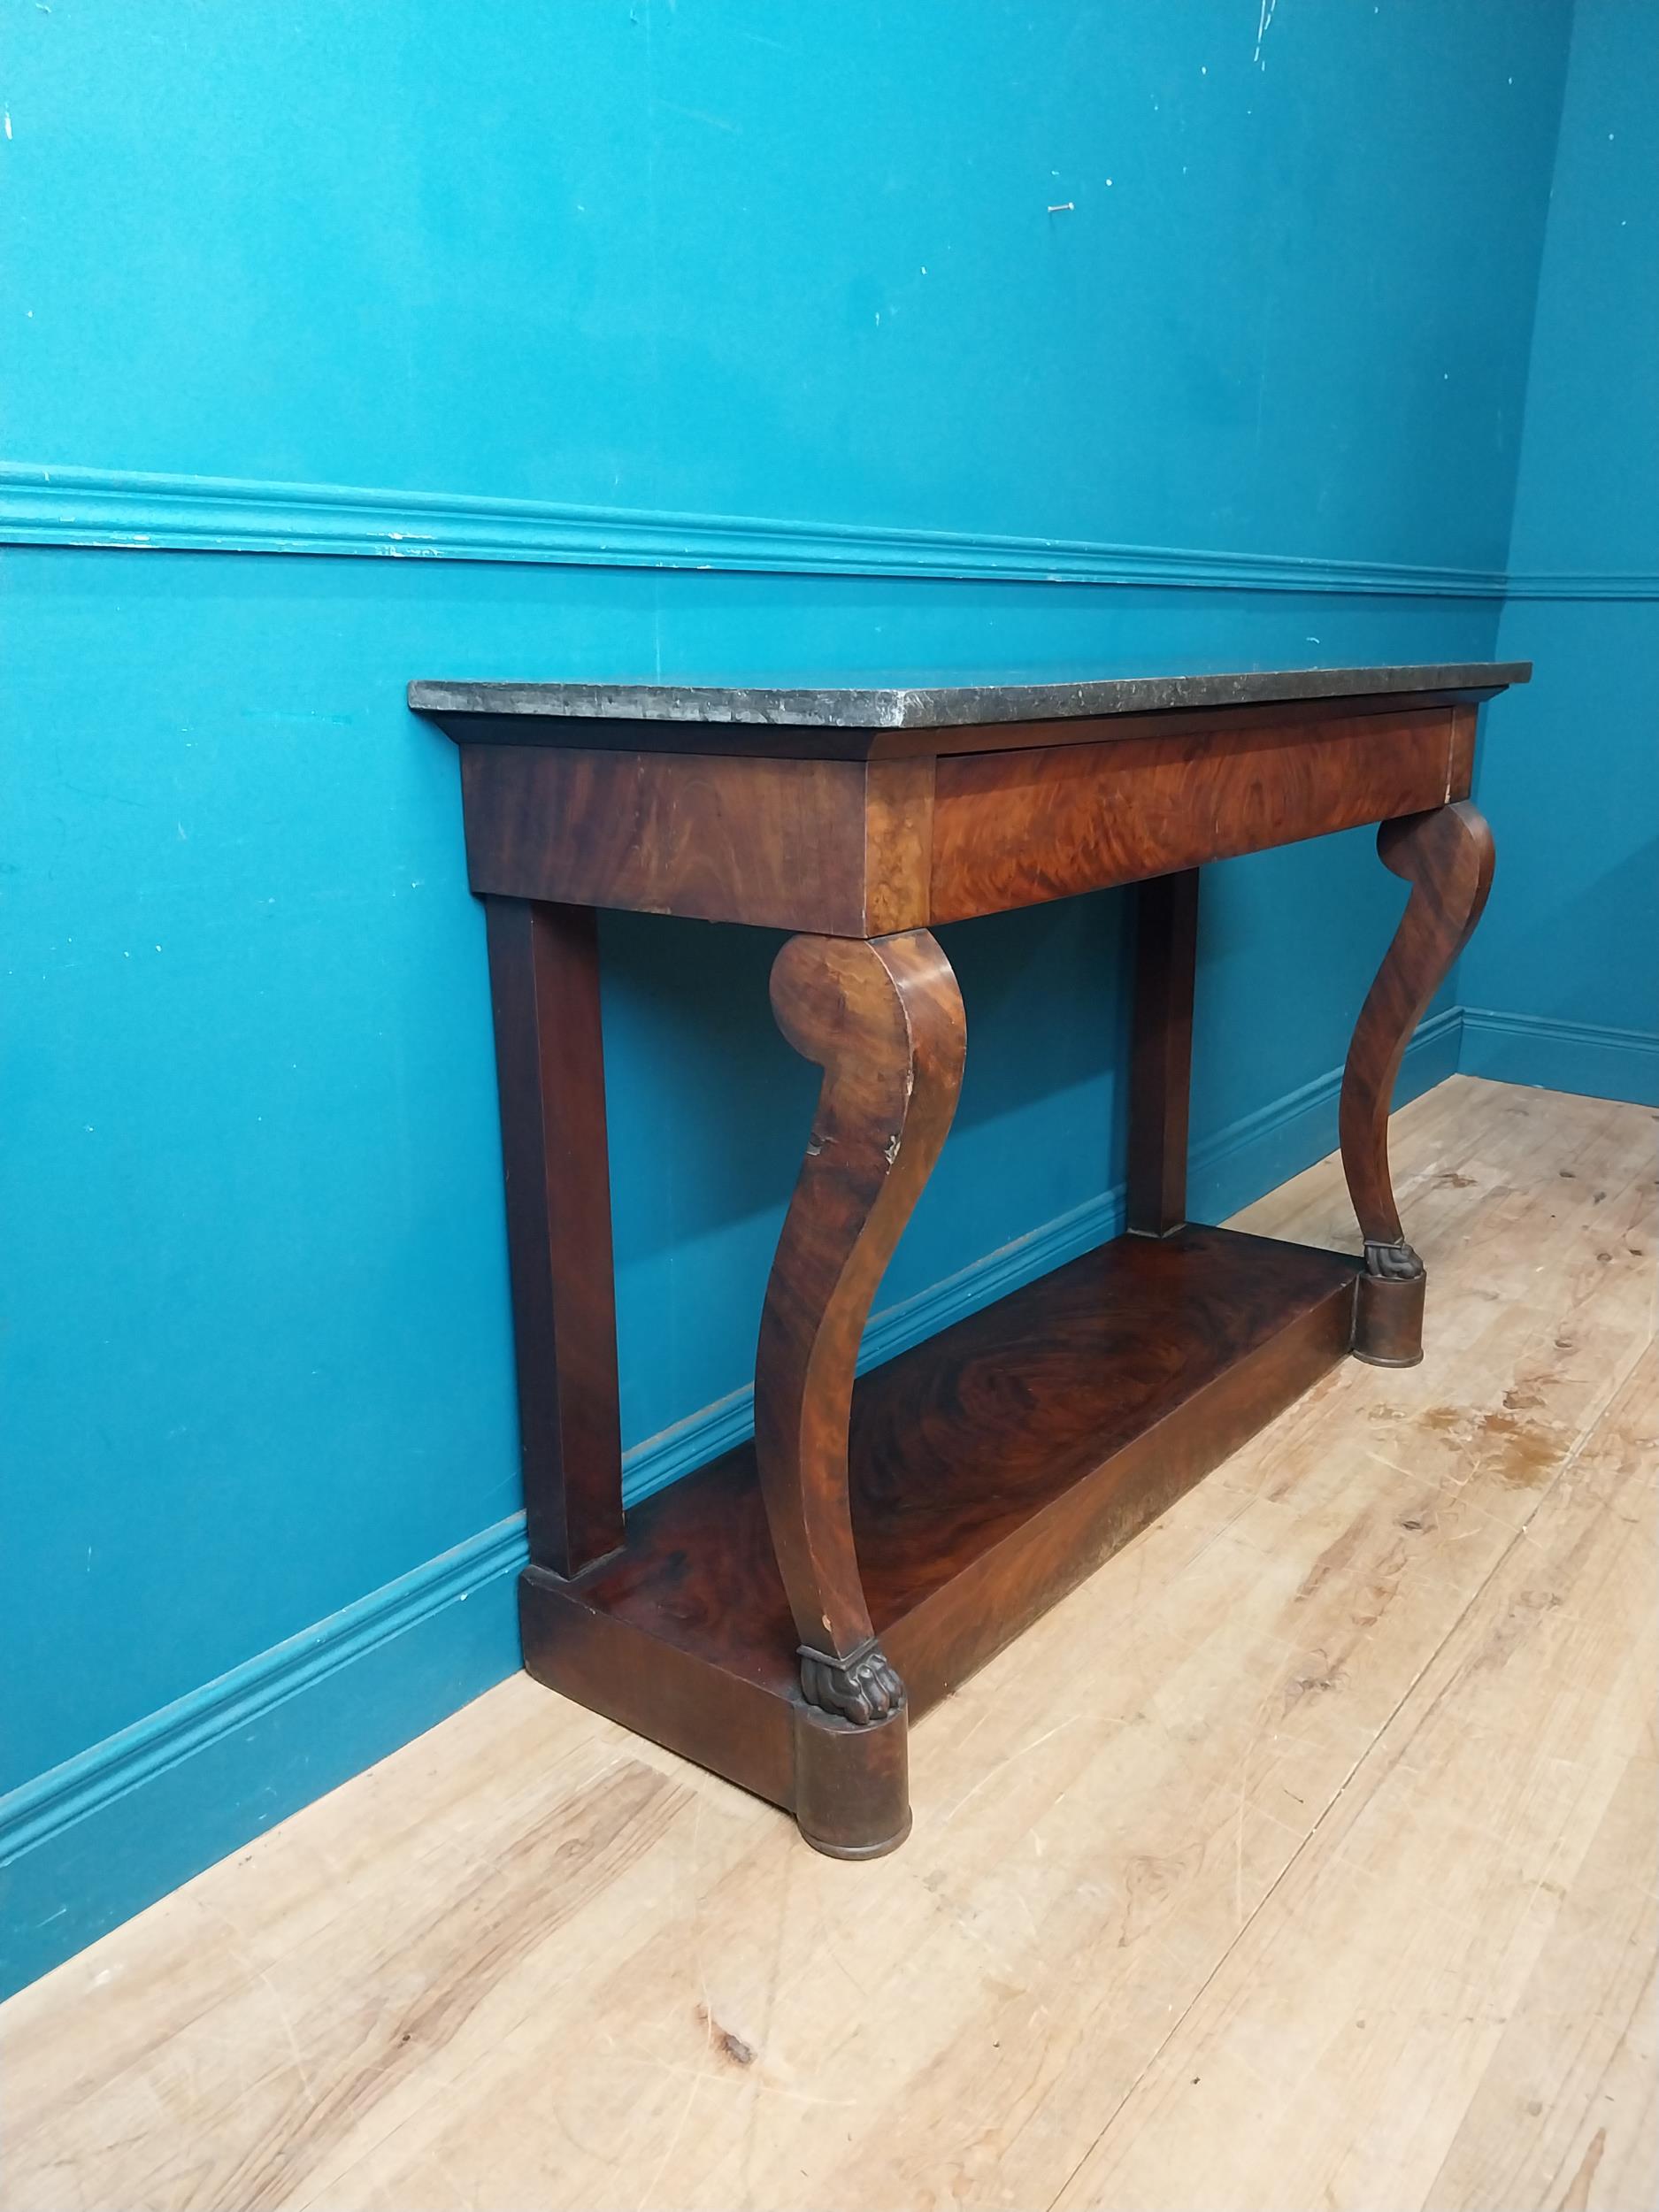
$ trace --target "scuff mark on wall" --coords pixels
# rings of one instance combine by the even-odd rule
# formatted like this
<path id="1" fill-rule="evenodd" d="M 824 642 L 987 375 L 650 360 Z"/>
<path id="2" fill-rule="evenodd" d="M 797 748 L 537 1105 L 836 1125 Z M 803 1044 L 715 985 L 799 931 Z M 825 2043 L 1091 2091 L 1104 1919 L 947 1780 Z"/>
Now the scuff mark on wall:
<path id="1" fill-rule="evenodd" d="M 1253 64 L 1265 67 L 1262 58 L 1263 44 L 1276 10 L 1277 0 L 1260 0 L 1258 24 L 1255 48 L 1252 58 Z"/>

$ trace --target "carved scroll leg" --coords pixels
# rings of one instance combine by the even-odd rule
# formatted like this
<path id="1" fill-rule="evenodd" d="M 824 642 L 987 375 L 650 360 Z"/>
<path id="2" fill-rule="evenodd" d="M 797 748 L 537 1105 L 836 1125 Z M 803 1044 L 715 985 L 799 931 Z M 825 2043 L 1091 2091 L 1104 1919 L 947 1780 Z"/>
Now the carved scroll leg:
<path id="1" fill-rule="evenodd" d="M 1358 1286 L 1355 1348 L 1358 1357 L 1380 1365 L 1411 1365 L 1421 1360 L 1425 1270 L 1403 1233 L 1392 1187 L 1387 1152 L 1387 1121 L 1394 1087 L 1405 1048 L 1427 1005 L 1478 923 L 1490 887 L 1495 855 L 1490 828 L 1471 803 L 1461 802 L 1383 824 L 1378 849 L 1385 865 L 1412 886 L 1405 913 L 1362 1009 L 1344 1070 L 1340 1104 L 1340 1135 L 1345 1173 L 1364 1242 L 1364 1270 Z"/>
<path id="2" fill-rule="evenodd" d="M 902 1713 L 903 1688 L 875 1640 L 854 1548 L 848 1486 L 848 1433 L 855 1368 L 863 1328 L 879 1279 L 941 1149 L 955 1110 L 966 1048 L 964 1014 L 954 974 L 932 934 L 919 931 L 872 941 L 796 936 L 781 949 L 772 974 L 772 1007 L 786 1039 L 825 1071 L 811 1133 L 771 1274 L 761 1324 L 757 1368 L 757 1455 L 769 1525 L 800 1642 L 802 1688 L 807 1705 L 866 1730 Z"/>

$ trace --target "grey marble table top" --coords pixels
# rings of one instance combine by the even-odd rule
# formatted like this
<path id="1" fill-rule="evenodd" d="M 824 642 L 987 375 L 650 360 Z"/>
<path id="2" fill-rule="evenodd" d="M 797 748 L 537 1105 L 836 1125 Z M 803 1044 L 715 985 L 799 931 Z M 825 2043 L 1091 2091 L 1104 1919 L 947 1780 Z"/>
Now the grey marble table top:
<path id="1" fill-rule="evenodd" d="M 1096 718 L 1176 710 L 1402 694 L 1488 694 L 1530 679 L 1531 663 L 1464 663 L 1121 678 L 1061 683 L 848 687 L 704 687 L 667 683 L 582 683 L 422 680 L 408 687 L 410 708 L 425 714 L 703 724 L 737 724 L 864 731 L 942 729 L 987 724 Z"/>

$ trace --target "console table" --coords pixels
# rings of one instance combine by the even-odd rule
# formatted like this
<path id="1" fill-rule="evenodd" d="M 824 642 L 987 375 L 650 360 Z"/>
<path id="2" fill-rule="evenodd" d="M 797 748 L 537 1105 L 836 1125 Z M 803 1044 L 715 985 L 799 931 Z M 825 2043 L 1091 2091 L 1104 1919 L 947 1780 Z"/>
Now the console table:
<path id="1" fill-rule="evenodd" d="M 935 689 L 707 689 L 664 685 L 416 682 L 409 701 L 459 743 L 470 882 L 485 901 L 497 1056 L 530 1561 L 519 1586 L 526 1666 L 540 1680 L 787 1809 L 816 1848 L 850 1858 L 891 1850 L 908 1832 L 907 1726 L 1347 1354 L 1389 1366 L 1420 1358 L 1425 1270 L 1403 1233 L 1389 1179 L 1386 1119 L 1409 1036 L 1482 911 L 1494 864 L 1490 832 L 1469 801 L 1478 705 L 1531 667 L 1480 664 Z M 824 1079 L 764 1299 L 756 1369 L 756 1437 L 623 1517 L 595 910 L 603 906 L 789 930 L 771 976 L 777 1022 Z M 854 1381 L 859 1340 L 878 1281 L 946 1138 L 964 1066 L 964 1015 L 937 925 L 1129 883 L 1139 884 L 1125 1233 Z M 1188 1223 L 1185 1185 L 1197 894 L 1202 864 L 1376 821 L 1382 862 L 1410 886 L 1403 917 L 1359 1015 L 1340 1087 L 1340 1142 L 1363 1249 L 1349 1256 Z"/>

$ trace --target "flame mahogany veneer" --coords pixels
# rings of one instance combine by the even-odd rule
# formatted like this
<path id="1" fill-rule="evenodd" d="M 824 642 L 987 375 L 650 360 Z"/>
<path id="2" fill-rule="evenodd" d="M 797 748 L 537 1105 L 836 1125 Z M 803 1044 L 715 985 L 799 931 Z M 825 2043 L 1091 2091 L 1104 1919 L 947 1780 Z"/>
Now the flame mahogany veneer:
<path id="1" fill-rule="evenodd" d="M 470 878 L 488 907 L 530 1560 L 519 1587 L 526 1664 L 538 1678 L 788 1809 L 817 1848 L 854 1858 L 891 1850 L 909 1831 L 908 1724 L 1347 1354 L 1389 1365 L 1420 1357 L 1425 1271 L 1402 1230 L 1387 1169 L 1388 1101 L 1409 1036 L 1479 916 L 1493 871 L 1490 832 L 1469 802 L 1478 703 L 1531 670 L 1479 664 L 945 689 L 701 692 L 676 687 L 415 684 L 410 699 L 460 743 Z M 772 976 L 775 1018 L 824 1080 L 766 1293 L 756 1368 L 756 1437 L 623 1517 L 595 910 L 604 905 L 790 930 Z M 854 1381 L 871 1298 L 950 1126 L 966 1049 L 961 998 L 933 925 L 1128 883 L 1140 885 L 1125 1233 Z M 1342 1083 L 1340 1137 L 1363 1248 L 1352 1257 L 1187 1224 L 1185 1170 L 1199 872 L 1203 863 L 1376 821 L 1384 863 L 1411 886 L 1405 913 L 1360 1014 Z"/>

